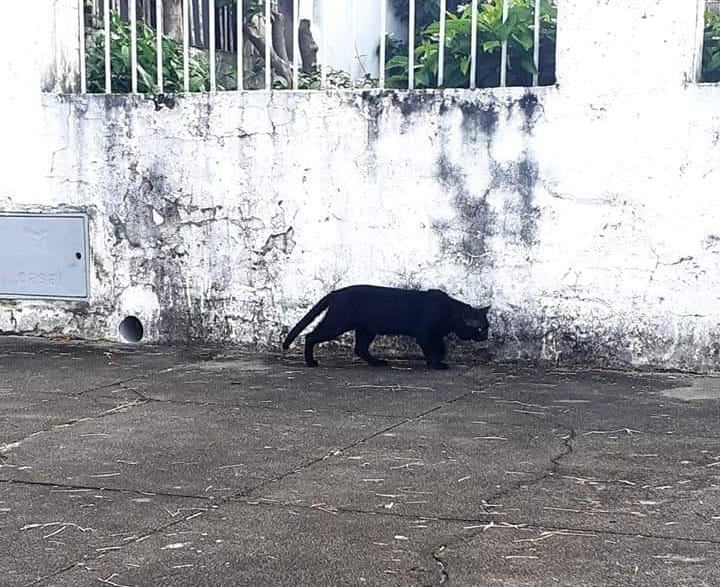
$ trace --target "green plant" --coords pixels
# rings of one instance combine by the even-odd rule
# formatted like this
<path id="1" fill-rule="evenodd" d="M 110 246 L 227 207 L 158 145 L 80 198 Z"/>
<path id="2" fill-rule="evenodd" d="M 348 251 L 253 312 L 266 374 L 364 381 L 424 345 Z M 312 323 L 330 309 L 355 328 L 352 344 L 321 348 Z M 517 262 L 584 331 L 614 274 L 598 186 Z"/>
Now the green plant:
<path id="1" fill-rule="evenodd" d="M 440 4 L 440 0 L 415 0 L 415 26 L 416 30 L 422 30 L 429 24 L 439 19 Z M 401 22 L 406 23 L 409 19 L 409 0 L 392 0 L 392 8 L 395 15 Z M 460 4 L 468 4 L 470 0 L 446 0 L 446 10 L 450 12 L 455 12 Z"/>
<path id="2" fill-rule="evenodd" d="M 704 44 L 703 51 L 702 74 L 702 81 L 707 82 L 716 82 L 720 81 L 720 14 L 708 10 L 705 15 Z"/>
<path id="3" fill-rule="evenodd" d="M 111 88 L 114 93 L 130 93 L 131 87 L 130 24 L 122 20 L 118 12 L 113 12 L 111 18 L 110 44 L 111 64 Z M 138 19 L 137 24 L 137 59 L 138 93 L 154 93 L 158 92 L 157 81 L 157 62 L 156 31 Z M 163 91 L 167 93 L 175 93 L 183 91 L 183 61 L 182 44 L 170 37 L 162 35 L 163 71 Z M 105 37 L 102 31 L 94 32 L 89 36 L 86 54 L 87 84 L 88 92 L 105 92 Z M 191 91 L 201 91 L 209 89 L 209 74 L 207 57 L 195 54 L 189 56 L 189 83 Z"/>
<path id="4" fill-rule="evenodd" d="M 539 83 L 545 85 L 555 83 L 555 55 L 556 7 L 554 0 L 541 0 L 540 71 L 535 68 L 533 57 L 534 0 L 511 0 L 507 21 L 502 20 L 502 1 L 490 0 L 479 5 L 477 22 L 476 87 L 493 87 L 499 85 L 500 73 L 501 48 L 504 41 L 508 43 L 507 85 L 531 86 L 533 74 L 539 74 Z M 472 20 L 471 5 L 460 5 L 456 13 L 448 11 L 446 18 L 444 74 L 443 87 L 469 87 Z M 439 48 L 439 21 L 427 25 L 418 36 L 414 59 L 415 86 L 419 88 L 437 87 Z M 407 88 L 408 74 L 408 58 L 406 54 L 396 54 L 388 59 L 386 65 L 388 87 Z"/>
<path id="5" fill-rule="evenodd" d="M 329 70 L 326 75 L 325 84 L 323 89 L 364 89 L 377 87 L 377 80 L 368 75 L 358 79 L 353 80 L 350 75 L 345 71 L 328 68 Z M 319 67 L 314 67 L 311 73 L 300 72 L 298 79 L 298 89 L 317 90 L 321 89 L 321 71 Z"/>

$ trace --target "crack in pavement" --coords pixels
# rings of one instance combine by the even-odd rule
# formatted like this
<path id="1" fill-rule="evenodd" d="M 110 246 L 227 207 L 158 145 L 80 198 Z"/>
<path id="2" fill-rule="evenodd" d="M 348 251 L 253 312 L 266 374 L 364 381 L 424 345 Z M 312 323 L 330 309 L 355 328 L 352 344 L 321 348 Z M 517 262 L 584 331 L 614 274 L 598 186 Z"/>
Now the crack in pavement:
<path id="1" fill-rule="evenodd" d="M 421 420 L 428 415 L 444 408 L 471 395 L 472 392 L 466 392 L 420 413 L 416 415 L 390 425 L 364 437 L 354 441 L 347 445 L 332 451 L 320 457 L 315 458 L 296 468 L 271 478 L 243 491 L 231 496 L 231 498 L 238 499 L 242 497 L 246 497 L 268 485 L 282 480 L 290 476 L 306 470 L 318 463 L 338 455 L 359 445 L 373 439 L 394 429 L 412 422 Z"/>
<path id="2" fill-rule="evenodd" d="M 570 428 L 565 436 L 561 437 L 563 449 L 560 453 L 550 458 L 550 466 L 534 477 L 530 479 L 524 480 L 511 484 L 507 487 L 489 495 L 485 500 L 486 502 L 507 496 L 511 493 L 518 490 L 522 487 L 529 487 L 538 483 L 558 473 L 561 466 L 560 461 L 574 451 L 572 441 L 576 438 L 576 432 L 574 428 Z M 556 423 L 550 423 L 555 427 L 561 429 L 565 427 L 560 424 Z"/>
<path id="3" fill-rule="evenodd" d="M 440 555 L 446 548 L 445 543 L 431 552 L 431 556 L 435 561 L 439 568 L 440 575 L 440 579 L 439 584 L 442 585 L 450 580 L 449 574 L 447 568 L 447 563 L 443 561 Z"/>
<path id="4" fill-rule="evenodd" d="M 149 403 L 164 403 L 176 405 L 188 405 L 204 407 L 210 406 L 224 408 L 270 408 L 266 400 L 247 400 L 243 403 L 231 402 L 186 400 L 181 400 L 160 398 L 152 397 L 133 387 L 126 387 L 120 386 L 121 389 L 131 392 L 143 400 Z M 313 408 L 313 412 L 324 413 L 334 413 L 338 411 L 354 415 L 361 415 L 369 417 L 392 419 L 398 419 L 405 416 L 390 414 L 377 414 L 348 409 L 320 408 Z M 113 396 L 102 395 L 98 397 L 112 400 Z M 281 403 L 279 399 L 277 403 Z"/>
<path id="5" fill-rule="evenodd" d="M 159 491 L 149 491 L 136 489 L 101 486 L 74 484 L 66 484 L 43 481 L 32 481 L 8 478 L 2 478 L 0 482 L 11 485 L 16 485 L 46 487 L 60 491 L 92 491 L 114 493 L 128 493 L 151 497 L 155 496 L 172 498 L 187 499 L 192 499 L 216 502 L 220 501 L 218 498 L 206 495 L 182 494 Z"/>
<path id="6" fill-rule="evenodd" d="M 179 524 L 201 516 L 209 511 L 209 508 L 197 508 L 201 510 L 180 519 L 170 521 L 140 533 L 134 539 L 125 541 L 119 548 L 138 543 L 143 541 L 158 533 L 173 527 Z M 83 565 L 88 562 L 96 561 L 106 555 L 103 553 L 98 553 L 92 557 L 84 556 L 79 560 L 69 564 L 64 567 L 44 576 L 38 578 L 29 583 L 25 583 L 25 587 L 29 587 L 40 584 L 56 577 L 66 572 Z M 218 505 L 212 505 L 211 509 L 217 509 Z"/>
<path id="7" fill-rule="evenodd" d="M 216 509 L 225 504 L 250 495 L 255 491 L 270 484 L 307 469 L 320 462 L 337 455 L 358 445 L 405 424 L 419 420 L 429 414 L 439 410 L 470 395 L 472 392 L 467 392 L 445 401 L 440 404 L 413 416 L 361 438 L 339 449 L 334 450 L 320 457 L 315 458 L 298 467 L 230 496 L 218 498 L 211 507 Z M 169 521 L 143 533 L 133 540 L 124 542 L 119 548 L 124 548 L 129 545 L 135 544 L 180 523 L 194 518 L 207 512 L 207 508 L 182 519 Z M 29 587 L 56 577 L 88 561 L 97 560 L 103 554 L 96 554 L 96 556 L 89 558 L 85 556 L 80 560 L 72 563 L 50 574 L 37 579 L 26 585 Z M 144 404 L 145 400 L 137 403 Z"/>
<path id="8" fill-rule="evenodd" d="M 7 454 L 12 450 L 19 447 L 22 443 L 35 436 L 52 432 L 57 429 L 72 427 L 80 423 L 97 420 L 116 414 L 136 406 L 143 405 L 148 402 L 140 401 L 132 401 L 121 404 L 103 411 L 96 415 L 72 419 L 58 424 L 54 424 L 46 428 L 30 433 L 19 439 L 6 443 L 0 444 L 0 453 L 7 461 Z"/>
<path id="9" fill-rule="evenodd" d="M 408 423 L 421 420 L 427 416 L 472 395 L 472 390 L 449 399 L 420 413 L 392 424 L 319 457 L 312 459 L 301 465 L 232 495 L 216 499 L 212 508 L 217 508 L 224 504 L 246 498 L 261 489 L 295 474 L 305 471 L 317 464 Z M 199 402 L 178 402 L 178 400 L 158 400 L 150 398 L 133 388 L 125 388 L 136 394 L 140 400 L 125 403 L 104 412 L 98 416 L 73 421 L 70 425 L 117 413 L 120 409 L 153 402 L 191 403 L 195 405 Z M 198 516 L 197 513 L 182 519 L 172 520 L 142 533 L 137 539 L 123 543 L 122 548 L 146 539 L 175 525 Z M 446 565 L 436 554 L 447 548 L 447 544 L 442 544 L 432 551 L 436 563 L 440 566 L 441 584 L 449 580 Z M 98 555 L 90 560 L 86 557 L 35 581 L 31 585 L 50 579 L 70 570 L 87 561 L 96 559 Z M 553 469 L 559 466 L 559 460 L 572 451 L 571 441 L 574 436 L 574 430 L 564 441 L 565 450 L 551 459 Z M 157 495 L 186 499 L 214 499 L 203 496 L 174 495 L 162 492 L 151 492 Z M 481 523 L 492 526 L 493 522 L 486 520 L 464 520 L 448 518 L 426 518 L 469 523 Z M 378 513 L 341 508 L 337 510 L 350 514 L 368 514 L 378 515 Z M 94 390 L 123 385 L 142 376 L 111 385 L 99 386 Z M 29 485 L 32 484 L 48 486 L 58 486 L 55 484 L 36 482 L 25 482 Z M 120 489 L 97 488 L 96 490 L 117 491 L 133 491 Z M 537 482 L 549 475 L 550 470 L 536 480 L 530 482 Z M 380 515 L 398 515 L 397 513 L 381 512 Z M 79 489 L 96 489 L 89 487 L 73 486 Z M 50 428 L 66 427 L 68 423 Z"/>
<path id="10" fill-rule="evenodd" d="M 64 428 L 71 427 L 79 423 L 103 418 L 118 412 L 123 408 L 132 407 L 146 403 L 146 401 L 128 402 L 103 411 L 96 415 L 72 419 L 62 423 L 38 430 L 13 441 L 0 444 L 0 459 L 4 461 L 8 461 L 7 453 L 14 448 L 16 448 L 25 441 L 35 436 L 51 432 L 59 428 Z M 137 375 L 126 379 L 122 379 L 90 388 L 76 393 L 54 392 L 41 391 L 37 393 L 68 398 L 78 398 L 92 392 L 118 386 L 122 387 L 125 384 L 143 378 L 159 375 L 174 370 L 174 368 L 170 368 L 147 374 Z M 98 404 L 97 398 L 91 398 L 94 403 Z"/>
<path id="11" fill-rule="evenodd" d="M 7 460 L 7 454 L 12 450 L 19 447 L 22 443 L 35 436 L 52 432 L 60 428 L 71 428 L 77 424 L 84 422 L 89 422 L 108 417 L 133 407 L 143 405 L 147 402 L 139 401 L 133 401 L 120 404 L 112 408 L 103 411 L 98 414 L 81 418 L 75 418 L 59 424 L 54 424 L 46 428 L 41 429 L 26 435 L 19 439 L 13 441 L 0 444 L 0 455 L 4 456 L 4 460 Z"/>
<path id="12" fill-rule="evenodd" d="M 247 505 L 257 507 L 272 507 L 291 510 L 328 511 L 335 514 L 374 516 L 403 519 L 410 521 L 423 520 L 476 526 L 477 532 L 471 532 L 455 541 L 445 542 L 433 550 L 436 551 L 441 548 L 446 549 L 455 543 L 472 539 L 478 535 L 491 529 L 523 529 L 543 531 L 564 531 L 596 535 L 676 541 L 697 544 L 705 544 L 720 545 L 720 539 L 708 539 L 650 533 L 644 533 L 616 530 L 601 529 L 584 526 L 558 526 L 528 523 L 505 517 L 501 522 L 498 518 L 469 518 L 453 516 L 426 516 L 416 513 L 409 514 L 397 512 L 366 510 L 360 508 L 336 507 L 325 505 L 322 510 L 316 506 L 288 503 L 284 503 L 258 498 L 257 501 L 242 501 Z"/>

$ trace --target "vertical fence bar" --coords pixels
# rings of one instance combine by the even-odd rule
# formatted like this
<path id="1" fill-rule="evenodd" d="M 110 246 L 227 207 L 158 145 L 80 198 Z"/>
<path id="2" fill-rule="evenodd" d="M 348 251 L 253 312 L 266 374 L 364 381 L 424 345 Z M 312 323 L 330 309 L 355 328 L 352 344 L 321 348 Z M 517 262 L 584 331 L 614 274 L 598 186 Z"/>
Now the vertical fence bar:
<path id="1" fill-rule="evenodd" d="M 440 0 L 439 40 L 438 38 L 439 45 L 438 52 L 438 72 L 437 87 L 439 88 L 443 86 L 444 82 L 444 71 L 445 49 L 446 21 L 446 0 Z"/>
<path id="2" fill-rule="evenodd" d="M 105 93 L 109 94 L 112 92 L 111 83 L 111 46 L 110 23 L 110 0 L 105 0 L 103 6 L 104 32 L 104 52 L 105 74 Z"/>
<path id="3" fill-rule="evenodd" d="M 320 63 L 320 89 L 322 90 L 326 89 L 327 85 L 327 71 L 328 67 L 327 62 L 327 42 L 325 39 L 325 31 L 322 27 L 319 32 L 322 34 L 322 38 L 320 40 L 320 52 L 322 55 L 322 59 Z"/>
<path id="4" fill-rule="evenodd" d="M 293 63 L 293 88 L 297 90 L 299 87 L 300 53 L 299 46 L 299 0 L 293 0 L 293 20 L 292 41 Z"/>
<path id="5" fill-rule="evenodd" d="M 237 14 L 237 37 L 236 41 L 237 59 L 237 89 L 241 91 L 244 89 L 244 32 L 243 28 L 244 20 L 244 13 L 243 0 L 237 0 L 236 12 Z"/>
<path id="6" fill-rule="evenodd" d="M 500 74 L 500 87 L 505 87 L 507 84 L 507 63 L 508 43 L 507 38 L 502 42 L 501 49 Z M 509 0 L 503 0 L 502 17 L 503 25 L 507 22 L 509 11 Z"/>
<path id="7" fill-rule="evenodd" d="M 79 18 L 79 51 L 80 85 L 80 92 L 84 95 L 87 91 L 86 69 L 85 42 L 85 33 L 84 10 L 84 0 L 78 0 Z"/>
<path id="8" fill-rule="evenodd" d="M 540 32 L 541 23 L 540 25 L 541 0 L 535 0 L 534 13 L 534 33 L 533 56 L 533 62 L 537 73 L 533 74 L 532 85 L 537 87 L 539 84 L 539 74 L 540 64 L 539 60 L 540 44 Z"/>
<path id="9" fill-rule="evenodd" d="M 216 32 L 215 27 L 216 23 L 215 0 L 209 0 L 208 9 L 209 14 L 208 17 L 209 35 L 208 40 L 209 62 L 210 91 L 214 93 L 217 89 L 216 78 Z"/>
<path id="10" fill-rule="evenodd" d="M 163 2 L 160 0 L 156 0 L 156 31 L 157 75 L 157 79 L 158 93 L 162 94 L 164 90 L 163 67 L 163 43 L 162 38 L 164 30 L 163 21 L 163 14 L 162 10 Z"/>
<path id="11" fill-rule="evenodd" d="M 415 36 L 415 0 L 409 0 L 408 49 L 408 89 L 410 90 L 414 89 L 414 63 L 415 41 L 414 34 Z"/>
<path id="12" fill-rule="evenodd" d="M 470 73 L 469 88 L 472 89 L 476 88 L 477 66 L 477 47 L 478 41 L 477 36 L 478 0 L 472 0 L 471 5 L 471 36 L 470 59 Z"/>
<path id="13" fill-rule="evenodd" d="M 357 48 L 358 32 L 357 0 L 351 0 L 351 25 L 352 47 L 349 72 L 351 80 L 352 87 L 355 87 L 356 72 L 359 68 L 359 61 Z"/>
<path id="14" fill-rule="evenodd" d="M 138 83 L 137 66 L 138 62 L 137 57 L 137 9 L 136 0 L 129 0 L 128 10 L 129 8 L 130 38 L 130 57 L 131 79 L 131 92 L 134 94 L 138 93 Z"/>
<path id="15" fill-rule="evenodd" d="M 228 51 L 230 40 L 227 34 L 227 29 L 228 19 L 227 21 L 228 7 L 224 5 L 221 9 L 220 41 L 219 42 L 221 51 Z"/>
<path id="16" fill-rule="evenodd" d="M 190 89 L 189 68 L 189 31 L 190 25 L 189 0 L 183 0 L 183 82 L 184 92 L 189 93 Z"/>
<path id="17" fill-rule="evenodd" d="M 325 33 L 328 27 L 327 22 L 327 10 L 323 10 L 323 7 L 327 5 L 321 1 L 318 9 L 320 13 L 320 89 L 323 90 L 327 89 L 327 65 L 328 61 L 327 54 L 327 36 Z M 315 3 L 313 0 L 313 6 Z"/>
<path id="18" fill-rule="evenodd" d="M 386 41 L 387 15 L 387 0 L 380 0 L 380 35 L 379 70 L 379 76 L 378 85 L 380 89 L 385 89 L 385 72 L 386 50 Z"/>
<path id="19" fill-rule="evenodd" d="M 264 6 L 265 12 L 265 89 L 268 90 L 272 89 L 272 76 L 271 63 L 272 41 L 271 3 L 271 0 L 264 0 L 265 4 Z"/>

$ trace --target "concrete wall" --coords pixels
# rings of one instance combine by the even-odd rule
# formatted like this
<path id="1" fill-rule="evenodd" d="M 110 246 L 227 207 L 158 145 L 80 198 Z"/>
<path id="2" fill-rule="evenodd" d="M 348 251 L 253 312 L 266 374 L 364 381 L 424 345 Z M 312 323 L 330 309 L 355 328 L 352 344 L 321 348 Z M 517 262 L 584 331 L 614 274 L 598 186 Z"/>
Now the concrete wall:
<path id="1" fill-rule="evenodd" d="M 270 348 L 316 299 L 334 287 L 361 282 L 403 286 L 438 287 L 473 303 L 492 302 L 493 339 L 500 357 L 709 370 L 720 366 L 720 213 L 716 204 L 720 177 L 720 86 L 695 84 L 699 7 L 647 0 L 637 2 L 566 0 L 560 6 L 557 88 L 399 93 L 230 93 L 181 97 L 163 105 L 141 97 L 42 95 L 19 82 L 16 97 L 0 95 L 0 122 L 20 131 L 19 148 L 5 154 L 0 182 L 0 210 L 86 210 L 90 213 L 93 256 L 90 304 L 0 302 L 0 330 L 116 338 L 119 320 L 132 313 L 144 320 L 149 340 L 227 341 Z M 40 41 L 23 58 L 43 53 Z M 601 22 L 613 33 L 600 34 Z"/>

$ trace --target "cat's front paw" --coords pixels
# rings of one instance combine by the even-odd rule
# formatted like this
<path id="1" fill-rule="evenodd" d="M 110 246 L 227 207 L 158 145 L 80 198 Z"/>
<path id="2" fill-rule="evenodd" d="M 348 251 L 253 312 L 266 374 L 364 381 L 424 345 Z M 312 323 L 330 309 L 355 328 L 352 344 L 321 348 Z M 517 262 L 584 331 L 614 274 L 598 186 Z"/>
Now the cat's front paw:
<path id="1" fill-rule="evenodd" d="M 433 363 L 428 363 L 428 368 L 438 370 L 445 370 L 449 369 L 449 365 L 447 363 L 441 362 L 435 362 Z"/>

